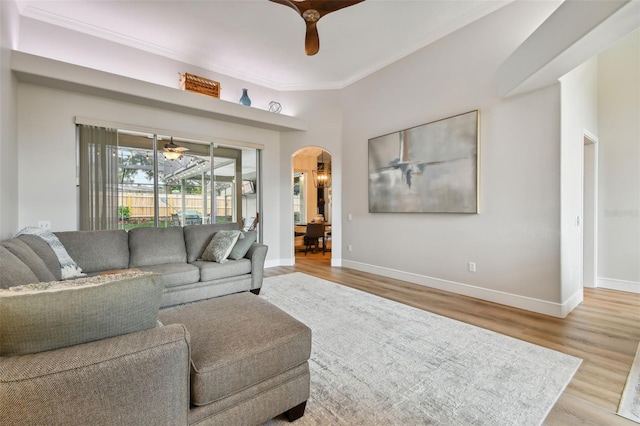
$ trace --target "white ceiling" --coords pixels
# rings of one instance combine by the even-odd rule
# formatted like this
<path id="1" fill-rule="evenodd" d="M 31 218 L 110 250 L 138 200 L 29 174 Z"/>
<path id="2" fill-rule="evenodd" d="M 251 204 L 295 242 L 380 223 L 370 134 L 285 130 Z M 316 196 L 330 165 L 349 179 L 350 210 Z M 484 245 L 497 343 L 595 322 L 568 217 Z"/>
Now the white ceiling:
<path id="1" fill-rule="evenodd" d="M 508 4 L 511 0 L 369 0 L 327 15 L 319 21 L 320 51 L 316 56 L 307 56 L 304 51 L 305 21 L 290 8 L 264 0 L 133 0 L 47 0 L 43 1 L 17 0 L 21 16 L 75 30 L 278 90 L 340 89 L 472 22 Z"/>

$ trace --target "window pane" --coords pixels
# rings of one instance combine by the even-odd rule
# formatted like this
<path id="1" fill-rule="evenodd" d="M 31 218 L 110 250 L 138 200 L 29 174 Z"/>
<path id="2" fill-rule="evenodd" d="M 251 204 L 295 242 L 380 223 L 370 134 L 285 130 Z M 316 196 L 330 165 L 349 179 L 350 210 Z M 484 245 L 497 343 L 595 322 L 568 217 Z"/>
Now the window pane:
<path id="1" fill-rule="evenodd" d="M 159 220 L 167 225 L 180 226 L 210 223 L 210 215 L 211 207 L 209 191 L 210 183 L 210 145 L 197 143 L 166 136 L 158 136 L 158 177 L 159 207 Z M 181 155 L 177 159 L 165 158 L 165 146 L 173 141 Z M 164 226 L 160 222 L 158 226 Z"/>
<path id="2" fill-rule="evenodd" d="M 306 212 L 305 208 L 306 204 L 305 197 L 305 173 L 301 172 L 294 172 L 293 197 L 294 219 L 294 224 L 306 224 Z"/>
<path id="3" fill-rule="evenodd" d="M 146 226 L 154 226 L 154 189 L 153 134 L 126 132 L 118 132 L 118 205 L 119 229 L 129 229 Z"/>
<path id="4" fill-rule="evenodd" d="M 238 189 L 240 182 L 241 176 L 240 172 L 242 165 L 241 151 L 233 148 L 217 147 L 214 150 L 214 181 L 216 204 L 214 222 L 219 223 L 238 222 Z"/>
<path id="5" fill-rule="evenodd" d="M 242 149 L 242 200 L 243 230 L 258 230 L 258 196 L 257 192 L 258 184 L 258 176 L 257 169 L 258 151 L 254 149 Z"/>

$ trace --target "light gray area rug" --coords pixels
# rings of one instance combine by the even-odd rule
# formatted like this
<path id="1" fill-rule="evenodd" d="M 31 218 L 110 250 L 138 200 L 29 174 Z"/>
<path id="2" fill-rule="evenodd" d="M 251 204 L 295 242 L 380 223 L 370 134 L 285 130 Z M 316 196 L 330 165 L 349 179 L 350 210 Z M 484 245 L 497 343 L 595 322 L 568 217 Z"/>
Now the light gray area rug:
<path id="1" fill-rule="evenodd" d="M 580 365 L 580 359 L 512 338 L 301 273 L 265 278 L 260 296 L 302 321 L 312 329 L 311 394 L 304 417 L 295 422 L 299 425 L 540 425 Z M 282 419 L 274 419 L 268 425 L 287 423 Z"/>
<path id="2" fill-rule="evenodd" d="M 640 423 L 640 344 L 639 344 L 634 361 L 631 367 L 622 395 L 617 414 L 621 416 L 634 421 Z"/>

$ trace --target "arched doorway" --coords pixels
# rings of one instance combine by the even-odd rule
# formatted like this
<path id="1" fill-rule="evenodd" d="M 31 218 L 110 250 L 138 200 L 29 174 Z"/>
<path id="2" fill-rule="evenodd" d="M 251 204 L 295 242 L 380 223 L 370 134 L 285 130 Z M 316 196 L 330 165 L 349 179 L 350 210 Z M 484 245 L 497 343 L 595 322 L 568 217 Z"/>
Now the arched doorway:
<path id="1" fill-rule="evenodd" d="M 306 147 L 296 152 L 292 157 L 293 173 L 292 191 L 293 203 L 293 240 L 294 258 L 327 262 L 331 263 L 331 236 L 332 204 L 331 153 L 319 147 Z M 309 227 L 309 224 L 319 224 L 323 225 L 322 237 L 318 239 L 316 244 L 315 235 L 307 234 L 307 229 L 318 228 L 318 226 Z"/>

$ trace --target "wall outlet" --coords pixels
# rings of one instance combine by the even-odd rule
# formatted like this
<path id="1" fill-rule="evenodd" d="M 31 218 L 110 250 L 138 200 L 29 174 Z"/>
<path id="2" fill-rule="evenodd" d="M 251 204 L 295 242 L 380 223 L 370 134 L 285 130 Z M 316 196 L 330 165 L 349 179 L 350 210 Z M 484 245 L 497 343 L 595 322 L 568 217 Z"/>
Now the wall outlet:
<path id="1" fill-rule="evenodd" d="M 38 221 L 38 227 L 42 229 L 49 230 L 51 230 L 51 221 L 45 220 L 40 220 L 42 221 Z"/>
<path id="2" fill-rule="evenodd" d="M 476 263 L 474 262 L 469 262 L 468 264 L 468 268 L 469 272 L 476 272 Z"/>
<path id="3" fill-rule="evenodd" d="M 352 250 L 352 245 L 350 244 L 349 243 L 348 247 L 347 247 L 349 252 L 353 251 Z"/>

